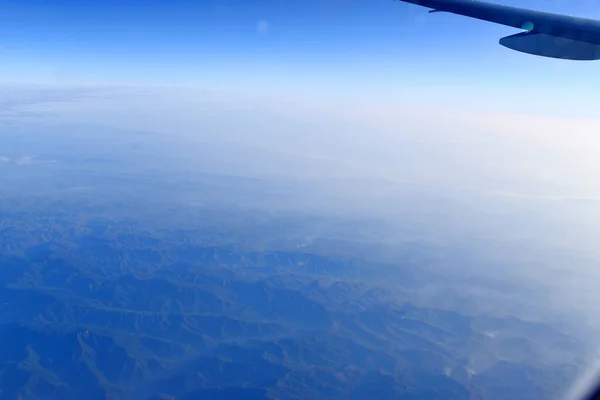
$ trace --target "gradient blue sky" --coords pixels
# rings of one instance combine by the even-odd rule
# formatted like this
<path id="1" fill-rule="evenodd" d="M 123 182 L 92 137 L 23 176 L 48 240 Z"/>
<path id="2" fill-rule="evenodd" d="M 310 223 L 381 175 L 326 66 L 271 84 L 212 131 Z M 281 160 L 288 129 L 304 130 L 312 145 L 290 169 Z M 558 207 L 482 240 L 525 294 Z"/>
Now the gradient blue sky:
<path id="1" fill-rule="evenodd" d="M 579 85 L 585 91 L 589 84 L 598 84 L 599 65 L 594 63 L 573 63 L 537 58 L 508 51 L 497 44 L 501 36 L 514 33 L 513 29 L 451 15 L 428 15 L 427 10 L 389 0 L 219 0 L 144 0 L 52 0 L 5 0 L 0 3 L 0 80 L 7 82 L 17 81 L 203 85 L 256 88 L 270 86 L 343 92 L 396 93 L 404 87 L 435 88 L 467 85 L 522 88 L 525 93 L 553 81 L 553 85 L 561 86 L 560 78 L 570 73 L 568 88 Z M 504 0 L 506 4 L 592 17 L 599 15 L 600 7 L 592 1 Z"/>

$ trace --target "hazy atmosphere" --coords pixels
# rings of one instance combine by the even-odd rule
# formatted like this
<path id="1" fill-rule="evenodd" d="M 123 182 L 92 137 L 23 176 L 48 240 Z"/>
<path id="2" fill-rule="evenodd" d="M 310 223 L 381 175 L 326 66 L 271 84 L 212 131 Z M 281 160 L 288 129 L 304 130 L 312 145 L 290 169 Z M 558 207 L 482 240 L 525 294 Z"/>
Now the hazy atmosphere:
<path id="1" fill-rule="evenodd" d="M 563 399 L 575 381 L 598 362 L 600 255 L 600 136 L 598 63 L 573 63 L 527 56 L 498 46 L 498 39 L 512 30 L 392 1 L 155 1 L 48 1 L 0 2 L 0 298 L 0 398 L 15 399 L 368 399 Z M 504 4 L 600 18 L 600 7 L 592 1 L 507 1 Z"/>

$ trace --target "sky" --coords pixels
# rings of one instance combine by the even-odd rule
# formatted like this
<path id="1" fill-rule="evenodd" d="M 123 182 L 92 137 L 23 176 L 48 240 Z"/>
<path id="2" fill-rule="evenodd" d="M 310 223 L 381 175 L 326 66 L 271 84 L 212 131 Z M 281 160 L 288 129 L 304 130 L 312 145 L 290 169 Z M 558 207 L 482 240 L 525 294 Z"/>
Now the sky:
<path id="1" fill-rule="evenodd" d="M 453 15 L 428 14 L 426 9 L 390 0 L 170 0 L 114 0 L 98 1 L 54 0 L 1 0 L 0 5 L 0 82 L 19 82 L 172 85 L 227 88 L 253 92 L 298 92 L 319 96 L 398 100 L 428 104 L 463 103 L 468 106 L 517 109 L 534 107 L 536 111 L 593 113 L 596 107 L 587 105 L 597 97 L 595 88 L 600 82 L 596 63 L 574 63 L 528 56 L 507 50 L 497 43 L 501 37 L 515 33 L 514 29 Z M 506 4 L 589 17 L 600 16 L 600 7 L 591 0 L 503 0 Z M 549 98 L 568 97 L 559 108 Z"/>

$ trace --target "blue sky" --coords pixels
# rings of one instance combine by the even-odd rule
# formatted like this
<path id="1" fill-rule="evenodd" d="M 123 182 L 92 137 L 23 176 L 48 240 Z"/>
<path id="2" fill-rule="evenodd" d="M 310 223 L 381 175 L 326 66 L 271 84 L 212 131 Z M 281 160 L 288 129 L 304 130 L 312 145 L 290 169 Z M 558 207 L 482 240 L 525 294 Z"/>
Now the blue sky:
<path id="1" fill-rule="evenodd" d="M 298 94 L 321 98 L 395 102 L 402 104 L 532 113 L 595 116 L 600 105 L 596 91 L 600 84 L 599 63 L 562 61 L 530 56 L 508 50 L 497 44 L 500 37 L 516 33 L 514 29 L 449 14 L 428 14 L 426 9 L 392 0 L 174 0 L 168 1 L 146 0 L 85 0 L 5 0 L 0 2 L 0 82 L 79 84 L 179 85 L 253 93 L 276 92 L 291 96 Z M 592 0 L 503 0 L 505 4 L 590 17 L 600 16 L 600 7 Z"/>
<path id="2" fill-rule="evenodd" d="M 389 0 L 251 0 L 198 0 L 144 1 L 134 0 L 80 1 L 15 0 L 0 2 L 0 80 L 5 81 L 51 81 L 232 86 L 246 85 L 249 89 L 269 86 L 356 92 L 397 92 L 404 87 L 435 88 L 483 84 L 494 86 L 536 87 L 571 72 L 569 85 L 597 82 L 597 66 L 592 63 L 576 64 L 532 57 L 508 51 L 496 43 L 501 36 L 514 33 L 513 29 L 451 15 L 428 15 L 425 9 Z M 599 8 L 591 1 L 505 0 L 504 3 L 593 17 Z"/>

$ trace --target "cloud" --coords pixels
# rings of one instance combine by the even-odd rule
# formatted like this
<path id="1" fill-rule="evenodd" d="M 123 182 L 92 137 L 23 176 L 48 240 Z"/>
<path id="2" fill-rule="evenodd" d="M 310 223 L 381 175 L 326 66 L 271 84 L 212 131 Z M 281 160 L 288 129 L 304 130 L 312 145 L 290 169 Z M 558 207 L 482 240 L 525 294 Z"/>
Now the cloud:
<path id="1" fill-rule="evenodd" d="M 34 116 L 33 110 L 37 107 L 53 104 L 58 104 L 82 102 L 88 100 L 97 100 L 108 94 L 107 89 L 89 87 L 58 85 L 24 85 L 24 86 L 4 84 L 0 86 L 0 119 L 7 117 L 20 117 Z"/>
<path id="2" fill-rule="evenodd" d="M 262 35 L 263 34 L 267 34 L 270 29 L 270 24 L 269 22 L 265 20 L 262 20 L 257 23 L 256 28 L 257 32 Z"/>
<path id="3" fill-rule="evenodd" d="M 50 160 L 39 159 L 29 156 L 25 156 L 17 158 L 11 158 L 4 156 L 0 156 L 0 164 L 11 164 L 21 166 L 27 165 L 45 163 L 43 164 L 52 163 L 56 163 L 56 160 Z"/>

